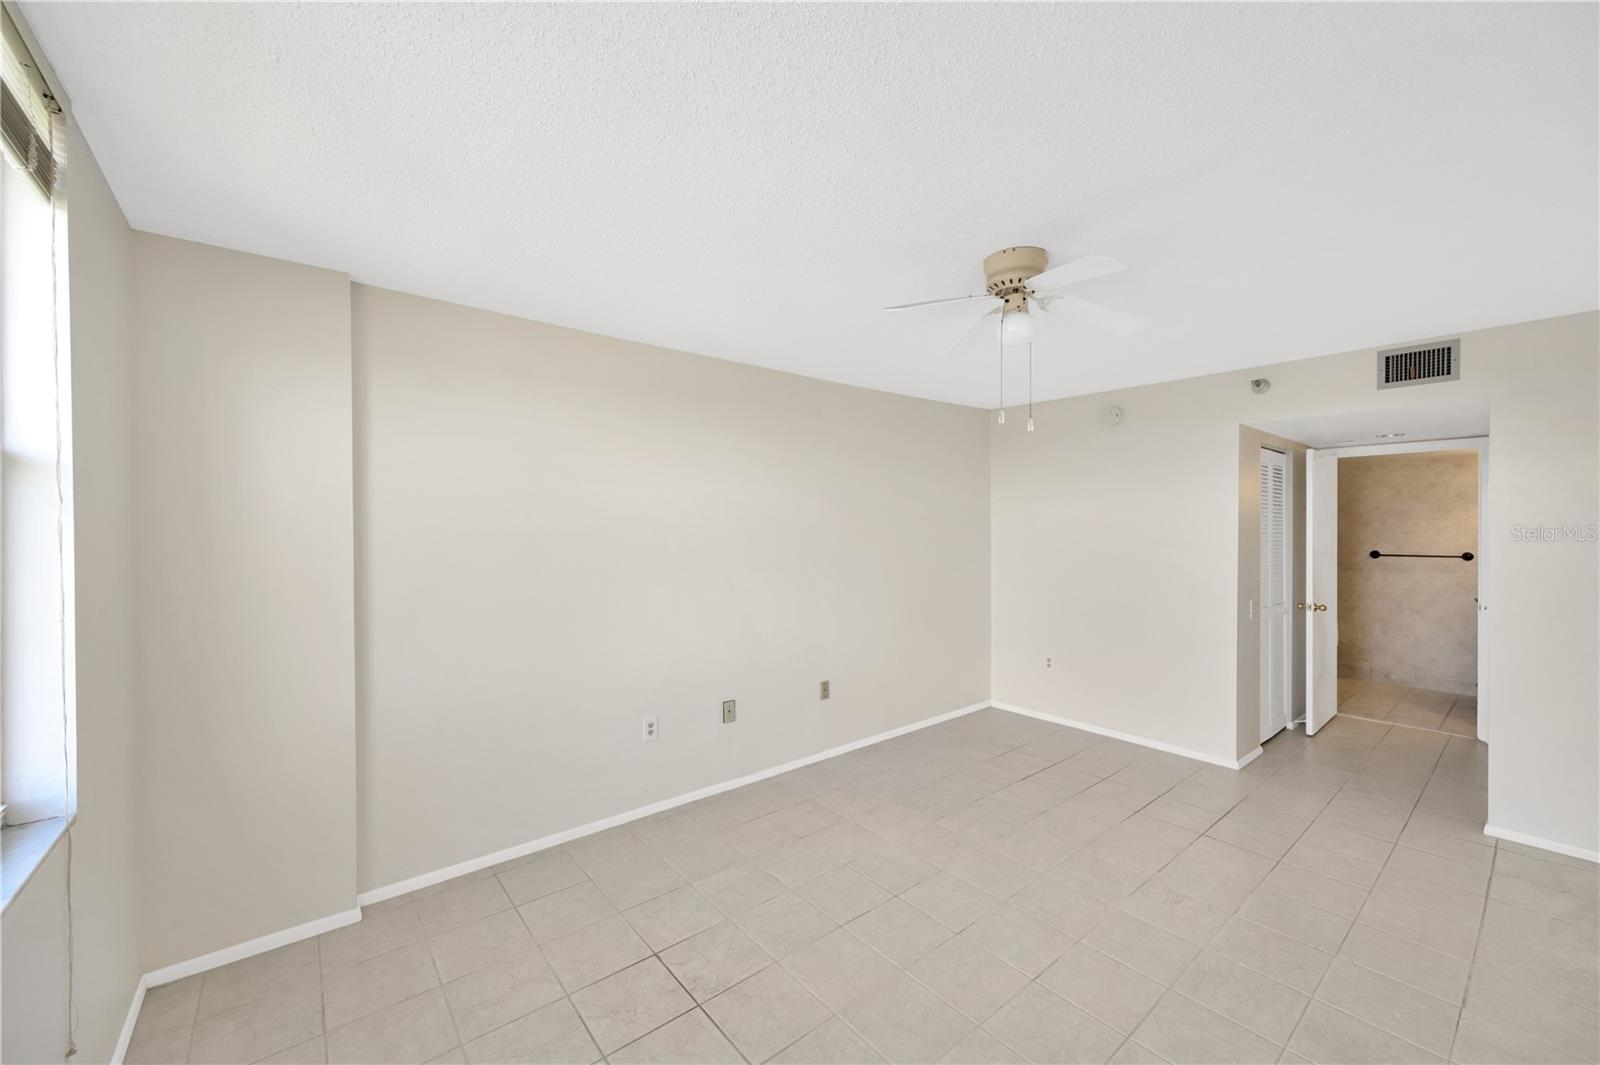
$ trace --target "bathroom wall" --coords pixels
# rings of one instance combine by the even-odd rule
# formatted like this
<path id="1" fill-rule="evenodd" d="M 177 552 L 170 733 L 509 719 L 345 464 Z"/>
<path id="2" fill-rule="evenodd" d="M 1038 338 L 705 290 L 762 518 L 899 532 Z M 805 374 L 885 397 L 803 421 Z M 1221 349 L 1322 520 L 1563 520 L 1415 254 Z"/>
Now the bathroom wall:
<path id="1" fill-rule="evenodd" d="M 1478 496 L 1477 454 L 1471 450 L 1342 458 L 1339 465 L 1339 675 L 1467 695 L 1476 695 L 1478 563 L 1451 559 L 1369 558 L 1369 551 L 1451 554 L 1477 552 Z"/>

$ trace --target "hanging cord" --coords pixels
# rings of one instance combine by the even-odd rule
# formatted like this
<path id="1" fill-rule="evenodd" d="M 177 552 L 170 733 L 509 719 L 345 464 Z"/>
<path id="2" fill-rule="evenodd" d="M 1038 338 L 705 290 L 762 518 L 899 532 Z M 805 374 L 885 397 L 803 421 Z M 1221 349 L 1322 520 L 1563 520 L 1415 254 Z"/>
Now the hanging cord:
<path id="1" fill-rule="evenodd" d="M 1028 413 L 1026 425 L 1026 429 L 1029 433 L 1034 431 L 1033 408 L 1033 346 L 1030 339 L 1028 346 Z"/>
<path id="2" fill-rule="evenodd" d="M 999 408 L 997 421 L 999 425 L 1005 423 L 1005 415 L 1004 386 L 1005 382 L 1004 365 L 1005 343 L 1004 324 L 1005 310 L 1002 306 L 998 333 L 999 337 Z"/>
<path id="3" fill-rule="evenodd" d="M 67 1043 L 64 1058 L 72 1058 L 78 1051 L 75 1038 L 78 1022 L 75 994 L 75 946 L 73 888 L 72 784 L 70 746 L 70 717 L 68 703 L 67 611 L 65 516 L 66 505 L 63 466 L 61 339 L 61 314 L 62 298 L 59 254 L 60 214 L 57 208 L 56 191 L 51 191 L 51 256 L 52 304 L 56 317 L 52 333 L 52 353 L 56 390 L 55 442 L 54 470 L 57 505 L 56 524 L 58 555 L 59 637 L 63 772 L 63 817 L 66 821 L 66 865 Z M 61 122 L 61 109 L 55 105 L 51 110 L 52 153 L 54 149 L 56 128 Z M 57 183 L 64 168 L 57 166 Z"/>

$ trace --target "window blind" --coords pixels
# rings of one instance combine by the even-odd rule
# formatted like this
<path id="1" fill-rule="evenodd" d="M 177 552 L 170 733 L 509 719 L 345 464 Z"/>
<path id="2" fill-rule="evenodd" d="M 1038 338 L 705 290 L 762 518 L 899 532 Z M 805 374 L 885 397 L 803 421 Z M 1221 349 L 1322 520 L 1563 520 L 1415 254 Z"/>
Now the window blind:
<path id="1" fill-rule="evenodd" d="M 3 16 L 3 48 L 0 52 L 0 135 L 9 161 L 24 171 L 47 196 L 53 195 L 57 174 L 53 132 L 55 116 L 59 110 L 9 14 L 0 11 Z"/>

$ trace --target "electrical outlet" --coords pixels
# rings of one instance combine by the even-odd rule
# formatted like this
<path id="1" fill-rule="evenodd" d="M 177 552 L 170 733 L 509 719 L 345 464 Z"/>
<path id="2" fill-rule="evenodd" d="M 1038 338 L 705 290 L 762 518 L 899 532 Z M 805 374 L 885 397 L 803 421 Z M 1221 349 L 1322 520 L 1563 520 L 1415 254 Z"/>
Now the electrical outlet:
<path id="1" fill-rule="evenodd" d="M 1046 657 L 1045 662 L 1047 669 L 1053 668 L 1053 659 L 1050 657 Z"/>
<path id="2" fill-rule="evenodd" d="M 722 705 L 722 722 L 725 724 L 730 723 L 734 723 L 736 719 L 736 700 L 725 700 Z"/>
<path id="3" fill-rule="evenodd" d="M 658 715 L 650 715 L 643 718 L 642 733 L 642 741 L 647 743 L 655 741 L 658 737 L 659 730 L 658 719 Z"/>
<path id="4" fill-rule="evenodd" d="M 820 682 L 820 700 L 828 700 L 830 697 L 830 683 L 827 679 Z"/>

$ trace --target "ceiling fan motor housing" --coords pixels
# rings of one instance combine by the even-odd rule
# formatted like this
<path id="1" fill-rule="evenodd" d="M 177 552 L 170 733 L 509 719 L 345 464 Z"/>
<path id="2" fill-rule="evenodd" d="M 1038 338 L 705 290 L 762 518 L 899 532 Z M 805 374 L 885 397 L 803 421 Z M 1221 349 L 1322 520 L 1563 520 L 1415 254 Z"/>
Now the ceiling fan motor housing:
<path id="1" fill-rule="evenodd" d="M 983 263 L 986 280 L 986 290 L 992 295 L 1005 300 L 1005 314 L 1025 311 L 1027 307 L 1027 295 L 1026 282 L 1043 271 L 1047 263 L 1047 254 L 1044 249 L 1030 246 L 1019 246 L 1000 250 L 986 257 Z"/>

